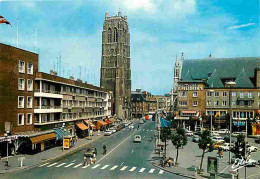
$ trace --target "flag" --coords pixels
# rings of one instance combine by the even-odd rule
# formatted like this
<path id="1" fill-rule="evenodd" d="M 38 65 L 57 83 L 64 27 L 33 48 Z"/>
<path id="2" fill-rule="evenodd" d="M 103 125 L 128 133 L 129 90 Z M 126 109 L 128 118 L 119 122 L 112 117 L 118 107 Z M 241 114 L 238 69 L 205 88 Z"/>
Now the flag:
<path id="1" fill-rule="evenodd" d="M 195 116 L 195 119 L 199 119 L 197 118 L 200 117 L 200 113 L 199 110 Z"/>
<path id="2" fill-rule="evenodd" d="M 4 17 L 0 15 L 0 24 L 3 23 L 11 25 L 10 22 L 7 21 Z"/>
<path id="3" fill-rule="evenodd" d="M 218 111 L 214 117 L 215 117 L 215 118 L 219 116 L 219 112 Z"/>

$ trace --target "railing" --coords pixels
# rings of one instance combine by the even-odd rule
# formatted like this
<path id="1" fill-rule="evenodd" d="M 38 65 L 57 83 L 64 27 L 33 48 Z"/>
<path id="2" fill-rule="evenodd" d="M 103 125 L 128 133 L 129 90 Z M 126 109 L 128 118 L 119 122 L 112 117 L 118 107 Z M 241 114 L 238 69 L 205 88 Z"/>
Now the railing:
<path id="1" fill-rule="evenodd" d="M 36 109 L 60 109 L 63 107 L 61 106 L 41 106 L 42 107 L 40 108 L 40 106 L 35 106 L 34 108 Z"/>
<path id="2" fill-rule="evenodd" d="M 41 92 L 44 93 L 58 94 L 62 94 L 61 93 L 60 91 L 46 90 L 42 90 Z M 40 92 L 40 91 L 40 89 L 36 89 L 35 92 Z"/>

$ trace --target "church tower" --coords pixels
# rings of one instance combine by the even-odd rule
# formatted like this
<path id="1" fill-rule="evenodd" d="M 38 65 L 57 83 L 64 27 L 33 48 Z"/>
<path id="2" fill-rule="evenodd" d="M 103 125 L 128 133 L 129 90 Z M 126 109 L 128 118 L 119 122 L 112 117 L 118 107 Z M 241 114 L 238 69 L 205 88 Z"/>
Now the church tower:
<path id="1" fill-rule="evenodd" d="M 127 20 L 127 16 L 122 16 L 121 12 L 118 12 L 118 15 L 109 17 L 108 13 L 105 14 L 105 20 L 103 25 L 102 40 L 102 46 L 101 69 L 101 74 L 100 85 L 104 88 L 113 91 L 114 98 L 113 109 L 113 114 L 116 114 L 117 117 L 124 119 L 130 119 L 131 87 L 131 80 L 130 57 L 130 37 Z"/>
<path id="2" fill-rule="evenodd" d="M 182 66 L 184 58 L 184 54 L 182 51 L 182 55 L 180 61 L 179 60 L 177 56 L 176 57 L 174 69 L 174 85 L 173 90 L 176 91 L 177 91 L 178 83 L 180 81 L 181 77 Z"/>

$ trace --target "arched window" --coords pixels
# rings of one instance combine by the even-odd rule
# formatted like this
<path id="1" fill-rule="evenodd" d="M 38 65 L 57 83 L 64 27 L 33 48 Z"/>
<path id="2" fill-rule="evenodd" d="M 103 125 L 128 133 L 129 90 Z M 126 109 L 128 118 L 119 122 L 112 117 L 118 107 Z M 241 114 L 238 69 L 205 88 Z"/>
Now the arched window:
<path id="1" fill-rule="evenodd" d="M 112 31 L 110 27 L 108 30 L 108 43 L 111 43 L 112 39 Z"/>
<path id="2" fill-rule="evenodd" d="M 117 28 L 114 28 L 114 42 L 118 42 L 118 35 Z"/>

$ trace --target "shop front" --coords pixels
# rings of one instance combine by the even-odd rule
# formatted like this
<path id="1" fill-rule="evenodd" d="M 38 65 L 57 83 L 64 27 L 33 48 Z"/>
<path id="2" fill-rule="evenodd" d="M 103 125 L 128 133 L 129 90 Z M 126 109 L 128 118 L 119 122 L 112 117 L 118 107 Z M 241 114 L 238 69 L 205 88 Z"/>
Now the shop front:
<path id="1" fill-rule="evenodd" d="M 89 130 L 88 126 L 87 126 L 82 122 L 78 123 L 76 125 L 76 133 L 79 138 L 83 138 L 87 136 L 88 134 L 88 128 Z"/>

